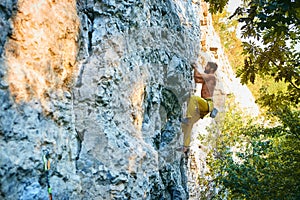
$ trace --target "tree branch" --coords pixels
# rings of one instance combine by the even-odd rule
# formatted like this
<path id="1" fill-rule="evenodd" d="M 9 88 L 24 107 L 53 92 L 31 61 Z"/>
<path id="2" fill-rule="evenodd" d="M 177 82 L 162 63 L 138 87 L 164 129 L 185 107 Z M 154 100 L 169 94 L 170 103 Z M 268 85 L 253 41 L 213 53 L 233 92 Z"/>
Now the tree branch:
<path id="1" fill-rule="evenodd" d="M 267 59 L 271 62 L 273 63 L 273 66 L 274 64 L 277 68 L 281 69 L 279 68 L 283 68 L 281 66 L 277 64 L 274 60 L 267 55 L 261 52 L 256 52 Z M 300 90 L 300 88 L 296 85 L 290 80 L 288 81 L 295 89 Z"/>
<path id="2" fill-rule="evenodd" d="M 298 88 L 290 79 L 289 83 L 296 89 L 300 90 L 299 86 Z"/>

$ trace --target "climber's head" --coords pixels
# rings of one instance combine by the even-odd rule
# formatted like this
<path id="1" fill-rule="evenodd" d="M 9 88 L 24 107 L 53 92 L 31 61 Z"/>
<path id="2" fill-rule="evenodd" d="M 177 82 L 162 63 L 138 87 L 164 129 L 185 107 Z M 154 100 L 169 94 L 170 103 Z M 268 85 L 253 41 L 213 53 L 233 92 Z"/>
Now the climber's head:
<path id="1" fill-rule="evenodd" d="M 211 74 L 215 73 L 216 69 L 217 71 L 218 65 L 214 62 L 208 62 L 205 68 L 204 72 L 208 74 Z"/>

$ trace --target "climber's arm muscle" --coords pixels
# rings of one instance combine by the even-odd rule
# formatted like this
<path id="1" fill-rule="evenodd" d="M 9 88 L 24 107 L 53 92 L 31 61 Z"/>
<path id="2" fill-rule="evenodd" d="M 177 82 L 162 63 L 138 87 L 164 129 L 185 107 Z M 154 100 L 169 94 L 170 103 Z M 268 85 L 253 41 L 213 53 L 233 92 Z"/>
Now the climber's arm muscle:
<path id="1" fill-rule="evenodd" d="M 194 79 L 196 83 L 204 83 L 204 77 L 202 77 L 206 75 L 205 74 L 201 74 L 195 67 L 194 69 Z"/>

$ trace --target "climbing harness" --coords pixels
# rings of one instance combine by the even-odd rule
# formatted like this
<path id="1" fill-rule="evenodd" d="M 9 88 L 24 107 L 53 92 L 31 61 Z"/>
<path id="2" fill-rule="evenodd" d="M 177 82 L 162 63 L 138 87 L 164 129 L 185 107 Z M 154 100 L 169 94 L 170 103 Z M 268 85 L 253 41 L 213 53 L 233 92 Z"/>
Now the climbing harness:
<path id="1" fill-rule="evenodd" d="M 49 153 L 47 150 L 46 152 L 43 156 L 44 169 L 46 174 L 46 178 L 47 188 L 49 196 L 49 200 L 52 200 L 52 189 L 50 185 L 49 174 L 50 166 Z"/>

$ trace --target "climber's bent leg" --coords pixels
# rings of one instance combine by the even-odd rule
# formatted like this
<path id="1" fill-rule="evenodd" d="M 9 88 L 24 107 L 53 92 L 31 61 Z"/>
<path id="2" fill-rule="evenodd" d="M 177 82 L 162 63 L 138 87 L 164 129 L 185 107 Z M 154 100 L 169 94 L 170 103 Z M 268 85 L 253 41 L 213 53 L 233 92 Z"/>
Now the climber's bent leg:
<path id="1" fill-rule="evenodd" d="M 184 134 L 184 145 L 185 147 L 189 147 L 191 140 L 192 130 L 193 126 L 199 119 L 204 117 L 206 115 L 213 109 L 213 105 L 212 100 L 207 100 L 198 96 L 191 96 L 189 100 L 187 109 L 186 118 L 183 120 L 182 125 L 182 130 Z"/>
<path id="2" fill-rule="evenodd" d="M 184 134 L 184 147 L 188 148 L 190 144 L 191 139 L 191 135 L 193 124 L 189 122 L 191 121 L 189 120 L 188 119 L 186 123 L 182 123 L 182 130 Z"/>
<path id="3" fill-rule="evenodd" d="M 193 126 L 200 118 L 199 101 L 201 101 L 202 98 L 197 96 L 191 96 L 191 97 L 188 103 L 186 118 L 183 121 L 182 126 L 182 130 L 184 134 L 184 145 L 185 147 L 189 147 L 191 140 L 191 135 Z"/>

